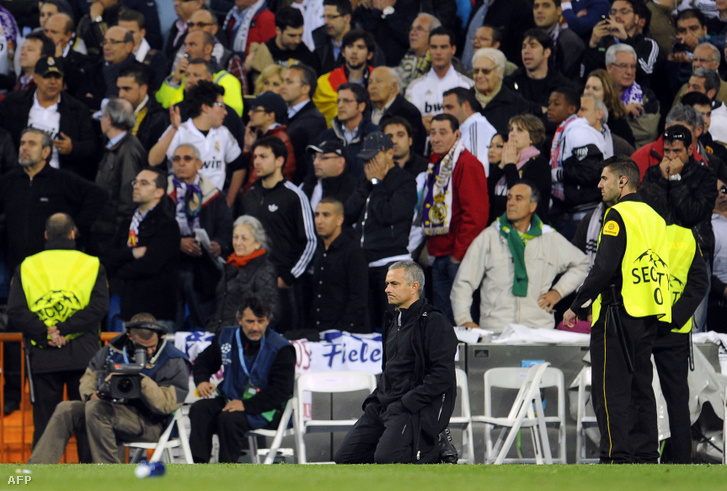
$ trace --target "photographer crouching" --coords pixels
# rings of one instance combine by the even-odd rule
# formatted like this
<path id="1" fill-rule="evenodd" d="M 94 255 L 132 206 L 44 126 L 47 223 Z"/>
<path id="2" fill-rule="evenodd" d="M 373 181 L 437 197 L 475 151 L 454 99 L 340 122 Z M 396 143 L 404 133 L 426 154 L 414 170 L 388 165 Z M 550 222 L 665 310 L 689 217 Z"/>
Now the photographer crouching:
<path id="1" fill-rule="evenodd" d="M 142 313 L 134 316 L 126 326 L 126 332 L 116 337 L 93 357 L 80 381 L 81 401 L 65 401 L 58 404 L 47 427 L 35 448 L 28 463 L 35 464 L 58 462 L 73 431 L 78 439 L 87 438 L 93 463 L 122 463 L 123 448 L 120 443 L 134 441 L 157 441 L 164 430 L 171 413 L 181 406 L 188 393 L 190 369 L 186 355 L 167 342 L 165 328 L 150 314 Z"/>

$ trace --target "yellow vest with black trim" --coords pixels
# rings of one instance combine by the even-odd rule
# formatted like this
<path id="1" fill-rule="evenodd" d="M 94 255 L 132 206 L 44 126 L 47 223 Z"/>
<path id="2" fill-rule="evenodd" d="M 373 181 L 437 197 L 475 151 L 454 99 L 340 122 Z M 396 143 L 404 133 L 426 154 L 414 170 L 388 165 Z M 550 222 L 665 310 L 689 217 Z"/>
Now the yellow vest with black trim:
<path id="1" fill-rule="evenodd" d="M 676 225 L 669 225 L 667 228 L 667 234 L 669 242 L 669 279 L 672 301 L 672 305 L 676 304 L 686 287 L 689 271 L 696 253 L 697 245 L 693 233 L 690 229 Z M 692 317 L 680 328 L 674 328 L 671 332 L 680 333 L 689 333 L 692 328 Z"/>
<path id="2" fill-rule="evenodd" d="M 99 271 L 99 259 L 75 250 L 53 249 L 36 254 L 25 259 L 21 265 L 21 281 L 29 310 L 35 313 L 49 327 L 65 321 L 78 311 L 88 306 Z M 81 335 L 82 333 L 66 335 L 66 339 L 72 339 Z"/>
<path id="3" fill-rule="evenodd" d="M 626 247 L 621 265 L 622 273 L 622 295 L 624 308 L 629 315 L 637 318 L 656 315 L 660 321 L 671 323 L 671 295 L 669 285 L 669 248 L 665 220 L 647 204 L 636 201 L 619 202 L 606 212 L 604 219 L 604 228 L 608 226 L 608 214 L 613 208 L 618 211 L 624 223 L 626 236 Z M 594 322 L 598 319 L 601 305 L 601 294 L 593 303 L 593 316 Z"/>

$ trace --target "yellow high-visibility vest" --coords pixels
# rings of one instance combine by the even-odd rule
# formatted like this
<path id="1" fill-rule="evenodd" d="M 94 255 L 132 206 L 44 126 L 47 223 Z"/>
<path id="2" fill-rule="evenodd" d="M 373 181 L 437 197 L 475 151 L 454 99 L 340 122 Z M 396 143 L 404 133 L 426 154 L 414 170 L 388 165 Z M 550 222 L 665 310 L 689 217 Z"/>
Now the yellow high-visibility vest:
<path id="1" fill-rule="evenodd" d="M 635 201 L 619 202 L 606 212 L 604 219 L 604 230 L 609 226 L 608 214 L 613 208 L 618 211 L 624 223 L 626 236 L 626 249 L 621 263 L 622 273 L 622 287 L 621 292 L 625 310 L 632 317 L 643 317 L 655 315 L 663 322 L 671 323 L 671 295 L 669 285 L 669 248 L 665 220 L 647 204 Z M 599 294 L 593 305 L 593 318 L 594 322 L 598 319 L 602 300 Z"/>
<path id="2" fill-rule="evenodd" d="M 670 285 L 672 301 L 672 306 L 678 301 L 686 287 L 689 270 L 696 254 L 697 246 L 693 233 L 690 229 L 676 225 L 668 225 L 667 232 L 669 243 L 669 267 Z M 680 328 L 674 328 L 671 332 L 682 333 L 689 333 L 692 328 L 692 317 Z"/>
<path id="3" fill-rule="evenodd" d="M 76 312 L 83 309 L 89 304 L 92 292 L 98 276 L 99 268 L 99 259 L 75 250 L 55 249 L 41 252 L 25 259 L 21 265 L 21 281 L 29 309 L 36 314 L 49 327 L 65 321 Z M 81 333 L 66 336 L 69 340 L 78 337 Z"/>

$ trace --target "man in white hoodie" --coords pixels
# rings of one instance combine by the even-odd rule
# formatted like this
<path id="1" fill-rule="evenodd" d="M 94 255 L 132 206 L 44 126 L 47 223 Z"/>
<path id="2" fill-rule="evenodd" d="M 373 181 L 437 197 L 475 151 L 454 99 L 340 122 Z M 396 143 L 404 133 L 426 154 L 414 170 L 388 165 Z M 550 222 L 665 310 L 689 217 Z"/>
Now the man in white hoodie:
<path id="1" fill-rule="evenodd" d="M 577 113 L 580 107 L 580 98 L 577 92 L 570 89 L 562 88 L 552 92 L 549 99 L 548 120 L 552 123 L 559 124 L 555 133 L 551 147 L 550 160 L 552 176 L 552 192 L 551 222 L 560 233 L 570 240 L 574 234 L 580 220 L 589 212 L 596 207 L 601 200 L 600 192 L 597 187 L 601 174 L 600 163 L 604 160 L 605 142 L 600 132 L 590 126 L 587 119 L 579 117 Z"/>

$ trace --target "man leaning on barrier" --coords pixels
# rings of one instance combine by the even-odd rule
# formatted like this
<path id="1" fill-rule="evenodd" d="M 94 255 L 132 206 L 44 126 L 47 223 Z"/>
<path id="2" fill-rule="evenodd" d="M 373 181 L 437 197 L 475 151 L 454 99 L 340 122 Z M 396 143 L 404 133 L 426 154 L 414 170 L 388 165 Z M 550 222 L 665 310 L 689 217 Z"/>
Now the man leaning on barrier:
<path id="1" fill-rule="evenodd" d="M 166 338 L 166 329 L 150 314 L 142 313 L 134 316 L 126 326 L 126 332 L 119 335 L 93 357 L 80 382 L 81 401 L 64 401 L 59 404 L 31 456 L 28 464 L 46 464 L 58 462 L 71 435 L 75 430 L 77 440 L 88 438 L 92 461 L 96 463 L 120 463 L 123 449 L 118 443 L 136 441 L 156 442 L 167 425 L 170 415 L 181 406 L 189 390 L 189 365 L 186 355 L 174 347 Z"/>

